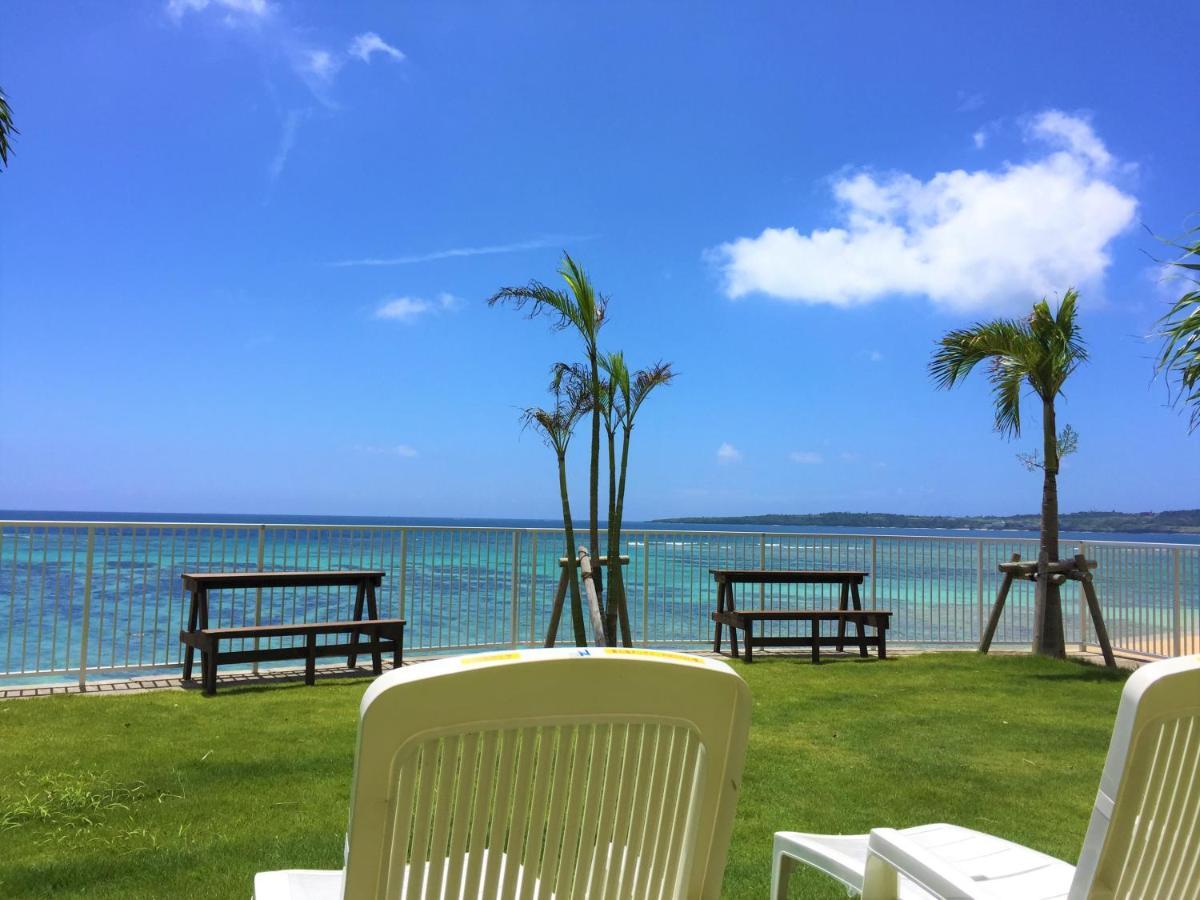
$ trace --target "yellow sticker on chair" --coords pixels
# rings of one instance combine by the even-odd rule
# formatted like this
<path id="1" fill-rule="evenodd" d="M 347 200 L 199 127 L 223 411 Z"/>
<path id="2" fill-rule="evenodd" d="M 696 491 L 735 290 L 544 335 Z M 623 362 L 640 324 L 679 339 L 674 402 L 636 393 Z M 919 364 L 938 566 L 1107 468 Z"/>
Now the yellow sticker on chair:
<path id="1" fill-rule="evenodd" d="M 703 665 L 707 664 L 704 659 L 686 654 L 668 651 L 633 648 L 599 648 L 595 651 L 606 655 L 625 656 L 652 657 Z"/>
<path id="2" fill-rule="evenodd" d="M 487 654 L 467 655 L 460 658 L 460 664 L 465 665 L 469 665 L 510 660 L 521 659 L 521 653 L 514 651 Z"/>

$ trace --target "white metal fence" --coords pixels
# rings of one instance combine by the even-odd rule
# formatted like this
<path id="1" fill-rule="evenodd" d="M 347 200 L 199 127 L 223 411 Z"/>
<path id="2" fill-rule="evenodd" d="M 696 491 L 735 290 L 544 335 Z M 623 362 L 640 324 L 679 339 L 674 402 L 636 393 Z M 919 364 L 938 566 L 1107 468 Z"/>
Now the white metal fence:
<path id="1" fill-rule="evenodd" d="M 541 644 L 559 572 L 556 561 L 565 551 L 561 530 L 535 528 L 110 522 L 0 521 L 0 678 L 28 680 L 98 676 L 178 667 L 182 656 L 178 636 L 187 612 L 179 574 L 186 571 L 376 568 L 386 571 L 379 613 L 407 618 L 406 650 L 423 653 Z M 634 530 L 623 533 L 622 551 L 630 556 L 626 587 L 635 642 L 685 647 L 711 641 L 715 591 L 709 567 L 859 569 L 870 573 L 863 601 L 894 611 L 891 640 L 898 644 L 970 645 L 978 642 L 1000 579 L 996 565 L 1016 553 L 1035 559 L 1038 545 L 1034 539 L 708 531 Z M 1082 551 L 1099 562 L 1095 581 L 1112 640 L 1118 651 L 1160 656 L 1200 651 L 1200 544 L 1063 541 L 1063 555 Z M 351 594 L 324 589 L 224 591 L 212 599 L 213 626 L 349 618 Z M 750 589 L 758 594 L 739 598 L 739 605 L 819 607 L 834 601 L 830 588 L 813 585 L 776 585 Z M 1031 639 L 1033 585 L 1018 582 L 1010 597 L 995 642 L 1022 645 Z M 1093 641 L 1078 584 L 1064 585 L 1068 640 L 1075 645 Z"/>

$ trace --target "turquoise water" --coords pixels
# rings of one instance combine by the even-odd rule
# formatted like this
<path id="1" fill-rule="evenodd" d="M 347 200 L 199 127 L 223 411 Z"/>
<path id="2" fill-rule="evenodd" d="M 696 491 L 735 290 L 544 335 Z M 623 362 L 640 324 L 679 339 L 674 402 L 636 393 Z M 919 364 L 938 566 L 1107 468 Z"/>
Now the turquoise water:
<path id="1" fill-rule="evenodd" d="M 193 526 L 162 525 L 163 516 L 59 513 L 54 522 L 124 522 L 91 529 L 90 580 L 87 525 L 9 525 L 0 530 L 0 673 L 76 673 L 81 665 L 94 674 L 179 665 L 178 633 L 187 612 L 179 577 L 183 571 L 250 570 L 263 569 L 381 568 L 385 571 L 380 614 L 405 616 L 409 623 L 406 644 L 415 653 L 541 643 L 558 577 L 557 559 L 566 551 L 553 523 L 524 520 L 406 520 L 268 517 L 275 525 L 260 529 L 258 516 L 170 516 Z M 1000 579 L 995 566 L 1016 551 L 1029 559 L 1037 552 L 1035 534 L 893 530 L 873 538 L 845 529 L 728 528 L 717 534 L 694 527 L 633 524 L 623 534 L 622 552 L 630 556 L 626 579 L 632 629 L 638 642 L 683 647 L 712 639 L 708 615 L 716 603 L 709 567 L 859 569 L 870 573 L 863 600 L 894 610 L 892 640 L 940 644 L 973 644 Z M 1110 535 L 1067 535 L 1061 551 L 1072 554 L 1082 539 L 1089 556 L 1100 560 L 1096 583 L 1115 644 L 1147 652 L 1171 653 L 1174 628 L 1195 636 L 1200 620 L 1200 542 L 1194 539 L 1160 547 L 1149 534 L 1112 545 Z M 352 600 L 347 591 L 227 591 L 214 601 L 214 625 L 347 618 Z M 741 598 L 742 604 L 825 606 L 836 600 L 826 588 L 792 585 Z M 1024 583 L 1016 588 L 997 640 L 1022 643 L 1029 639 L 1032 592 Z M 1069 640 L 1079 640 L 1078 597 L 1065 593 Z"/>

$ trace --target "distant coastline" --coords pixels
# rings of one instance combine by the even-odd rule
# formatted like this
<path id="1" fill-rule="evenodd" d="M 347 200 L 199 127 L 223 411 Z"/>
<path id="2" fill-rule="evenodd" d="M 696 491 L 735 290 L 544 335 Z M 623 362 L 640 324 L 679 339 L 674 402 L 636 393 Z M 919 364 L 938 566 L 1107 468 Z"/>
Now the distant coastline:
<path id="1" fill-rule="evenodd" d="M 752 525 L 806 527 L 903 528 L 986 531 L 1038 531 L 1040 518 L 1037 514 L 969 516 L 928 516 L 875 513 L 827 512 L 814 514 L 768 514 L 744 516 L 692 516 L 654 519 L 654 523 L 673 523 L 695 525 Z M 1060 514 L 1061 531 L 1105 533 L 1145 534 L 1200 534 L 1200 509 L 1128 513 L 1112 511 L 1090 511 Z"/>

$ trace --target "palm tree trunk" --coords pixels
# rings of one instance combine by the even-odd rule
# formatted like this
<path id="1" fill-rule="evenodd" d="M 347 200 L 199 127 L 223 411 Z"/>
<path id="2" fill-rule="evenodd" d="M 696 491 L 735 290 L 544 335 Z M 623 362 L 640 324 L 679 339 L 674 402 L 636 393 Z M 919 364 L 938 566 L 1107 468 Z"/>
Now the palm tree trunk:
<path id="1" fill-rule="evenodd" d="M 600 556 L 598 516 L 599 495 L 598 491 L 600 446 L 600 415 L 598 389 L 599 384 L 597 355 L 594 347 L 589 354 L 589 360 L 591 375 L 591 385 L 593 393 L 589 493 L 589 551 L 593 564 L 593 578 L 601 611 L 604 611 L 603 585 L 599 560 Z"/>
<path id="2" fill-rule="evenodd" d="M 606 428 L 608 451 L 608 500 L 607 533 L 608 603 L 605 620 L 606 642 L 610 647 L 616 644 L 616 638 L 618 613 L 621 608 L 621 592 L 619 548 L 620 540 L 620 524 L 616 514 L 616 456 L 614 432 Z"/>
<path id="3" fill-rule="evenodd" d="M 558 468 L 566 547 L 567 570 L 571 594 L 571 618 L 576 646 L 587 647 L 587 641 L 579 579 L 576 574 L 575 555 L 575 538 L 569 500 L 565 454 L 558 454 Z"/>
<path id="4" fill-rule="evenodd" d="M 619 604 L 618 613 L 623 645 L 627 647 L 633 646 L 627 604 L 627 598 L 623 578 L 623 570 L 618 560 L 614 576 L 610 574 L 610 595 Z M 620 534 L 623 524 L 623 506 L 626 484 L 626 478 L 630 441 L 630 428 L 625 428 L 623 432 L 619 478 L 614 509 L 614 528 L 617 536 L 616 541 L 619 549 Z"/>
<path id="5" fill-rule="evenodd" d="M 1059 530 L 1057 480 L 1059 463 L 1054 401 L 1053 397 L 1043 401 L 1043 469 L 1044 477 L 1041 512 L 1039 568 L 1036 590 L 1033 647 L 1035 653 L 1058 658 L 1065 657 L 1065 638 L 1059 585 L 1052 583 L 1046 571 L 1040 564 L 1041 560 L 1056 562 L 1059 558 Z"/>

